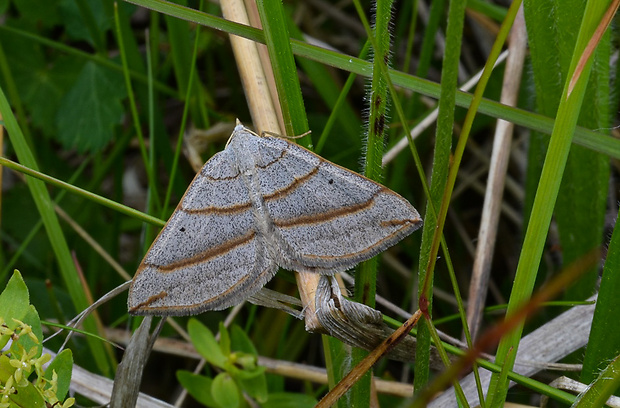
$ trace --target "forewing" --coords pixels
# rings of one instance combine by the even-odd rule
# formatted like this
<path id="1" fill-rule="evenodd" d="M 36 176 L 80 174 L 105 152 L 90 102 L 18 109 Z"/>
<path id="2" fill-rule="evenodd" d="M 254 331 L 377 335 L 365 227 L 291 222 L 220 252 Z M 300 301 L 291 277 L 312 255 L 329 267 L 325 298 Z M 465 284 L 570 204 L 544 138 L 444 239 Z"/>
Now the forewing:
<path id="1" fill-rule="evenodd" d="M 269 151 L 280 151 L 278 159 L 258 164 L 261 170 L 257 173 L 264 203 L 273 222 L 276 237 L 280 242 L 282 267 L 302 271 L 312 271 L 322 273 L 333 273 L 346 270 L 360 262 L 372 257 L 398 242 L 421 226 L 422 221 L 418 213 L 409 202 L 389 189 L 362 176 L 332 163 L 288 141 L 276 138 L 262 138 L 260 149 L 265 152 L 264 157 L 276 157 L 275 153 Z"/>
<path id="2" fill-rule="evenodd" d="M 136 273 L 129 292 L 129 310 L 132 314 L 175 315 L 193 314 L 208 310 L 219 310 L 239 303 L 259 290 L 275 273 L 277 268 L 267 255 L 264 243 L 255 233 L 253 211 L 247 188 L 240 175 L 229 152 L 224 150 L 207 162 L 190 186 L 172 216 L 153 243 Z"/>

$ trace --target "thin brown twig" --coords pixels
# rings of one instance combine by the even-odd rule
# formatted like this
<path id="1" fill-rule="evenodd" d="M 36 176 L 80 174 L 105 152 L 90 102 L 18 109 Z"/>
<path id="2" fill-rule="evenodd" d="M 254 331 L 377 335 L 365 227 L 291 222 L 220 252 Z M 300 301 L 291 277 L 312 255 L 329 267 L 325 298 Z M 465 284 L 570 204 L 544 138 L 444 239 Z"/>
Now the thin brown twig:
<path id="1" fill-rule="evenodd" d="M 316 408 L 325 408 L 330 407 L 350 389 L 381 357 L 385 355 L 397 345 L 412 329 L 415 326 L 422 315 L 421 311 L 417 310 L 408 320 L 391 335 L 387 338 L 376 348 L 371 352 L 355 367 L 327 394 L 321 400 L 316 406 Z"/>

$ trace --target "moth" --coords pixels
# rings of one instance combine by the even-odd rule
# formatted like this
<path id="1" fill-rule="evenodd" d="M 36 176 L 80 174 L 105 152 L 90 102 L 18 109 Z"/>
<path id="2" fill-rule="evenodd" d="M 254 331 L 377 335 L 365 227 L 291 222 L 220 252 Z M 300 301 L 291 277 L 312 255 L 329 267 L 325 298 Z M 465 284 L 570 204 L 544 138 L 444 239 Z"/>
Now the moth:
<path id="1" fill-rule="evenodd" d="M 211 310 L 219 310 L 238 304 L 260 290 L 276 273 L 279 267 L 290 270 L 330 275 L 347 270 L 387 249 L 420 227 L 423 221 L 416 210 L 407 200 L 384 186 L 327 160 L 283 138 L 258 135 L 238 122 L 224 150 L 214 155 L 195 177 L 171 217 L 152 244 L 139 267 L 129 290 L 128 303 L 129 313 L 137 315 L 189 315 Z"/>

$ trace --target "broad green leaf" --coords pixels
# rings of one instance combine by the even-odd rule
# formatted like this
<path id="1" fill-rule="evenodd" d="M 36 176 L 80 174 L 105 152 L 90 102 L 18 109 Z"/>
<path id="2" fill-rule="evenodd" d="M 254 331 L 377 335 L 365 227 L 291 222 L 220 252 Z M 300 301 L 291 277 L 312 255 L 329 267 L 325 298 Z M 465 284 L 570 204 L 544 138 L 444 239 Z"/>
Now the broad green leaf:
<path id="1" fill-rule="evenodd" d="M 16 368 L 10 365 L 10 358 L 3 354 L 0 354 L 0 383 L 4 384 L 9 378 L 15 372 Z"/>
<path id="2" fill-rule="evenodd" d="M 256 375 L 251 378 L 238 378 L 242 390 L 254 398 L 257 402 L 262 403 L 268 401 L 268 390 L 266 377 L 264 373 L 264 367 L 258 367 L 261 369 L 259 375 Z"/>
<path id="3" fill-rule="evenodd" d="M 74 0 L 61 0 L 60 9 L 65 25 L 67 33 L 71 38 L 78 40 L 84 40 L 90 43 L 91 45 L 96 46 L 98 40 L 93 37 L 93 30 L 98 33 L 105 32 L 111 28 L 112 21 L 106 13 L 102 2 L 97 0 L 82 0 L 84 8 L 91 13 L 95 27 L 89 27 L 77 4 Z"/>
<path id="4" fill-rule="evenodd" d="M 27 0 L 13 0 L 12 2 L 19 12 L 20 16 L 26 21 L 39 27 L 51 27 L 60 23 L 60 17 L 58 11 L 59 0 L 49 0 L 38 2 Z"/>
<path id="5" fill-rule="evenodd" d="M 265 367 L 255 365 L 255 361 L 252 369 L 251 364 L 245 363 L 246 367 L 250 365 L 250 368 L 241 369 L 237 367 L 239 365 L 239 360 L 230 359 L 227 363 L 225 369 L 230 374 L 235 378 L 239 380 L 244 379 L 252 379 L 264 374 Z M 246 356 L 250 358 L 255 359 L 256 358 L 250 355 L 245 354 L 240 358 L 244 358 Z"/>
<path id="6" fill-rule="evenodd" d="M 224 368 L 227 361 L 227 357 L 222 352 L 212 332 L 205 326 L 196 319 L 192 318 L 188 323 L 188 331 L 193 344 L 197 351 L 210 363 L 221 368 Z"/>
<path id="7" fill-rule="evenodd" d="M 11 347 L 11 351 L 16 358 L 21 358 L 23 349 L 27 354 L 31 351 L 33 347 L 36 347 L 37 351 L 31 358 L 37 358 L 41 356 L 42 352 L 42 329 L 40 320 L 37 310 L 31 305 L 29 305 L 28 311 L 22 320 L 22 322 L 31 327 L 32 332 L 39 341 L 35 341 L 28 335 L 22 333 L 18 341 L 12 343 Z"/>
<path id="8" fill-rule="evenodd" d="M 13 275 L 0 295 L 0 317 L 4 318 L 4 322 L 10 329 L 14 329 L 19 324 L 12 319 L 23 321 L 29 311 L 29 296 L 28 289 L 25 284 L 19 271 L 15 270 Z"/>
<path id="9" fill-rule="evenodd" d="M 314 397 L 307 395 L 303 394 L 299 394 L 289 393 L 281 392 L 283 393 L 275 393 L 269 394 L 269 400 L 262 404 L 262 408 L 311 408 L 315 406 L 318 402 Z"/>
<path id="10" fill-rule="evenodd" d="M 231 352 L 231 343 L 230 336 L 226 327 L 225 327 L 223 322 L 220 322 L 219 327 L 220 338 L 219 345 L 220 343 L 220 348 L 225 356 L 229 356 Z"/>
<path id="11" fill-rule="evenodd" d="M 240 396 L 239 390 L 235 382 L 228 373 L 220 373 L 214 378 L 211 388 L 211 392 L 214 400 L 219 407 L 224 408 L 235 408 L 240 406 Z"/>
<path id="12" fill-rule="evenodd" d="M 121 123 L 124 111 L 121 101 L 127 94 L 121 76 L 92 62 L 87 62 L 83 68 L 76 82 L 61 102 L 57 115 L 58 137 L 66 148 L 74 148 L 81 152 L 93 152 L 98 151 L 105 147 L 112 139 L 114 127 Z"/>
<path id="13" fill-rule="evenodd" d="M 23 36 L 3 29 L 0 33 L 0 40 L 8 62 L 8 68 L 19 96 L 26 108 L 32 112 L 33 108 L 30 103 L 39 85 L 37 77 L 42 72 L 46 70 L 46 63 L 43 51 L 41 46 L 35 42 L 31 41 Z M 45 104 L 55 112 L 59 99 L 57 100 L 38 100 L 39 104 Z M 0 78 L 2 85 L 5 89 L 10 89 L 9 78 L 3 74 Z M 13 28 L 17 28 L 10 25 L 17 25 L 19 29 L 24 29 L 22 21 L 17 24 L 12 20 L 7 23 Z M 33 122 L 40 120 L 33 112 L 32 117 Z"/>
<path id="14" fill-rule="evenodd" d="M 46 408 L 47 406 L 41 394 L 32 383 L 28 382 L 25 387 L 16 387 L 17 393 L 11 394 L 9 398 L 12 403 L 16 404 L 16 407 L 41 408 Z"/>
<path id="15" fill-rule="evenodd" d="M 53 359 L 46 369 L 44 378 L 51 380 L 53 376 L 53 372 L 55 371 L 57 375 L 57 387 L 56 395 L 60 402 L 64 400 L 68 392 L 70 386 L 73 366 L 73 357 L 70 349 L 65 349 Z"/>
<path id="16" fill-rule="evenodd" d="M 189 393 L 192 397 L 202 404 L 211 407 L 215 407 L 217 405 L 211 394 L 211 390 L 213 379 L 203 376 L 194 374 L 188 371 L 180 370 L 177 373 L 177 378 L 179 382 Z"/>
<path id="17" fill-rule="evenodd" d="M 230 330 L 231 340 L 231 349 L 234 351 L 241 351 L 245 353 L 251 354 L 258 357 L 258 353 L 254 345 L 251 340 L 242 328 L 237 325 L 233 325 Z"/>
<path id="18" fill-rule="evenodd" d="M 61 56 L 52 63 L 46 63 L 42 66 L 35 69 L 22 70 L 14 75 L 18 87 L 33 124 L 46 134 L 50 136 L 56 134 L 56 115 L 62 99 L 66 94 L 84 64 L 82 61 L 70 56 Z"/>

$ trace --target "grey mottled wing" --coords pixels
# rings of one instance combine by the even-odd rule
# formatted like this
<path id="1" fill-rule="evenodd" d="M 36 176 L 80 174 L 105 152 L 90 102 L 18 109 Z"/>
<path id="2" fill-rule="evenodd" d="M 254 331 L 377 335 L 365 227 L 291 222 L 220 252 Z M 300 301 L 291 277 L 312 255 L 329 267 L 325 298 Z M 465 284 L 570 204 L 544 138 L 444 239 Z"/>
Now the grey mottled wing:
<path id="1" fill-rule="evenodd" d="M 135 275 L 129 293 L 128 305 L 130 313 L 144 315 L 185 315 L 198 313 L 208 310 L 220 310 L 239 303 L 259 290 L 277 272 L 277 266 L 267 255 L 263 239 L 255 233 L 254 209 L 249 199 L 248 191 L 228 150 L 223 150 L 208 161 L 197 175 L 175 211 L 152 245 Z"/>
<path id="2" fill-rule="evenodd" d="M 417 211 L 407 200 L 389 189 L 358 174 L 334 164 L 295 144 L 279 138 L 260 138 L 258 151 L 259 157 L 257 165 L 262 170 L 257 173 L 265 206 L 273 221 L 275 233 L 280 244 L 281 256 L 280 266 L 289 269 L 329 274 L 346 270 L 374 256 L 398 242 L 421 226 L 422 221 Z"/>

